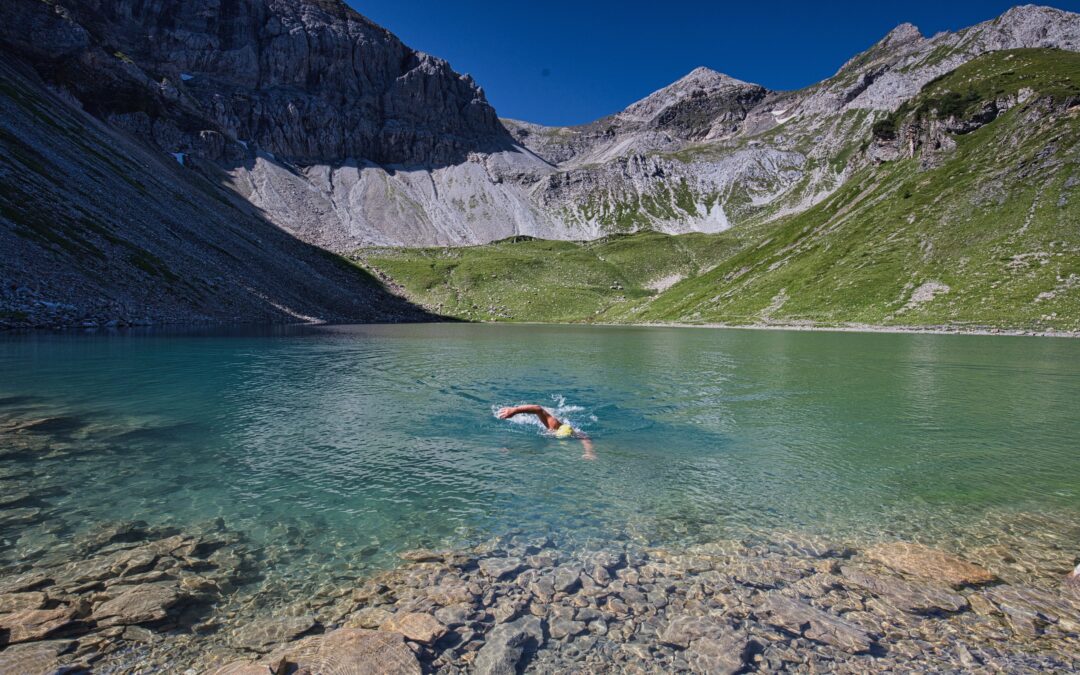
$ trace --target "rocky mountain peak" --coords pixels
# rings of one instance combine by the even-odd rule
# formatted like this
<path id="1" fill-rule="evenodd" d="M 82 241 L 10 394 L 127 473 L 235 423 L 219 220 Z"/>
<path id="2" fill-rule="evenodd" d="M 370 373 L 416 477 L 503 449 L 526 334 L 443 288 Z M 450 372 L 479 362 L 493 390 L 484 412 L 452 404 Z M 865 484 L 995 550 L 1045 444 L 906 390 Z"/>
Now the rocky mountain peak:
<path id="1" fill-rule="evenodd" d="M 683 77 L 678 80 L 673 84 L 697 84 L 701 86 L 744 86 L 749 84 L 747 83 L 705 66 L 699 66 Z"/>
<path id="2" fill-rule="evenodd" d="M 894 45 L 907 43 L 924 39 L 924 37 L 919 29 L 911 23 L 905 22 L 892 29 L 882 40 L 880 44 L 887 45 Z"/>
<path id="3" fill-rule="evenodd" d="M 1024 47 L 1049 47 L 1070 50 L 1080 49 L 1080 15 L 1055 8 L 1036 5 L 1024 5 L 1011 8 L 995 19 L 973 27 L 965 42 L 980 47 L 983 51 Z"/>
<path id="4" fill-rule="evenodd" d="M 747 83 L 706 67 L 698 67 L 683 77 L 671 84 L 630 105 L 619 116 L 624 119 L 645 122 L 661 117 L 666 111 L 692 103 L 696 107 L 700 107 L 703 102 L 708 99 L 739 97 L 744 91 L 766 91 L 758 85 Z"/>

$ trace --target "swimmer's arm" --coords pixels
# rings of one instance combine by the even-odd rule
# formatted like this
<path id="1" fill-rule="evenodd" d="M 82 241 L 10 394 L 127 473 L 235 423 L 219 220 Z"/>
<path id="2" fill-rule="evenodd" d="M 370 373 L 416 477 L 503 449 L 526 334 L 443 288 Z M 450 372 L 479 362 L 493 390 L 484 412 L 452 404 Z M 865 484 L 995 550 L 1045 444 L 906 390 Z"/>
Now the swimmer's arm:
<path id="1" fill-rule="evenodd" d="M 508 419 L 519 414 L 531 414 L 536 415 L 547 428 L 552 430 L 556 429 L 561 425 L 560 421 L 539 405 L 520 405 L 522 406 L 507 407 L 500 409 L 497 413 L 497 417 L 501 419 Z"/>
<path id="2" fill-rule="evenodd" d="M 589 436 L 579 431 L 577 434 L 577 438 L 582 442 L 583 452 L 582 458 L 585 459 L 593 460 L 597 458 L 594 450 L 594 446 Z"/>

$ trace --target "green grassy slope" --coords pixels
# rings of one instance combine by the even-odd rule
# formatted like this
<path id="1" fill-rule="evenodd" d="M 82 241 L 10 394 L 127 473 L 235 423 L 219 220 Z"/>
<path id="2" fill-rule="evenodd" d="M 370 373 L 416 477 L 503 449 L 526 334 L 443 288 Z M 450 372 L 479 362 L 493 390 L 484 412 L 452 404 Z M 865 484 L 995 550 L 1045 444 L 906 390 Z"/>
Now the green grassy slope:
<path id="1" fill-rule="evenodd" d="M 355 258 L 383 278 L 402 287 L 410 299 L 444 315 L 473 320 L 585 321 L 607 313 L 615 306 L 630 303 L 635 304 L 656 295 L 657 288 L 678 278 L 696 276 L 729 256 L 740 245 L 736 236 L 693 234 L 674 236 L 652 233 L 618 235 L 590 242 L 563 242 L 521 238 L 475 247 L 410 249 L 369 249 L 357 252 Z"/>
<path id="2" fill-rule="evenodd" d="M 909 106 L 901 122 L 937 117 L 941 100 L 953 101 L 961 117 L 979 110 L 979 103 L 1030 88 L 1038 93 L 972 133 L 955 136 L 958 148 L 943 155 L 939 166 L 923 171 L 918 157 L 867 168 L 826 201 L 779 224 L 761 244 L 740 252 L 708 273 L 679 284 L 651 302 L 623 313 L 621 318 L 741 323 L 773 322 L 864 323 L 887 325 L 953 325 L 1080 329 L 1080 195 L 1075 188 L 1080 181 L 1080 111 L 1069 106 L 1080 93 L 1080 54 L 1039 50 L 1020 50 L 989 55 L 970 63 L 928 86 Z"/>
<path id="3" fill-rule="evenodd" d="M 443 313 L 464 318 L 552 321 L 674 321 L 683 322 L 920 325 L 1080 330 L 1080 64 L 1079 54 L 1050 50 L 1017 50 L 986 55 L 929 84 L 921 94 L 876 128 L 880 137 L 938 124 L 947 119 L 984 121 L 987 101 L 1015 102 L 1009 110 L 968 133 L 947 134 L 957 145 L 925 163 L 923 154 L 864 168 L 832 196 L 811 209 L 776 222 L 715 235 L 669 236 L 647 233 L 582 244 L 544 241 L 507 242 L 464 249 L 388 250 L 361 252 L 366 264 L 403 287 L 410 297 Z M 648 285 L 673 274 L 685 279 L 659 292 Z"/>

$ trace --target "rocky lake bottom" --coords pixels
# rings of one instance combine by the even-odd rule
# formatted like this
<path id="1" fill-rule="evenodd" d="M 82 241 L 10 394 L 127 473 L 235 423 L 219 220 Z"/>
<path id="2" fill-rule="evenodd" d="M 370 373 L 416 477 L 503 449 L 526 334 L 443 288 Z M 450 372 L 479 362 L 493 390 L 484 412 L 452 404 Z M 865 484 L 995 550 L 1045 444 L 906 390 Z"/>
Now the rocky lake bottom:
<path id="1" fill-rule="evenodd" d="M 508 532 L 468 546 L 442 550 L 416 549 L 397 553 L 397 562 L 347 572 L 323 550 L 311 550 L 304 528 L 283 521 L 271 539 L 255 540 L 220 517 L 186 529 L 137 521 L 100 523 L 81 528 L 50 507 L 50 492 L 38 469 L 4 469 L 0 524 L 5 534 L 0 581 L 0 673 L 211 673 L 235 675 L 300 672 L 325 673 L 703 672 L 720 673 L 789 670 L 844 672 L 932 670 L 979 672 L 1062 672 L 1080 669 L 1080 583 L 1067 580 L 1080 540 L 1080 525 L 1070 513 L 989 513 L 952 541 L 930 545 L 906 540 L 848 541 L 791 531 L 747 532 L 745 536 L 674 547 L 651 546 L 631 530 L 610 530 L 608 538 Z M 46 470 L 52 461 L 72 462 L 72 447 L 63 440 L 70 418 L 7 419 L 1 428 L 5 458 L 35 456 Z"/>
<path id="2" fill-rule="evenodd" d="M 621 330 L 612 332 L 409 327 L 291 337 L 0 341 L 0 365 L 15 376 L 0 401 L 0 673 L 164 673 L 238 675 L 302 673 L 809 672 L 1066 672 L 1080 670 L 1080 584 L 1067 579 L 1080 557 L 1080 516 L 1075 449 L 1077 377 L 1072 343 L 986 338 Z M 597 456 L 585 459 L 577 442 L 548 439 L 532 425 L 495 421 L 491 407 L 561 385 L 566 393 L 543 401 L 593 435 Z M 522 354 L 549 354 L 538 363 L 522 361 Z"/>

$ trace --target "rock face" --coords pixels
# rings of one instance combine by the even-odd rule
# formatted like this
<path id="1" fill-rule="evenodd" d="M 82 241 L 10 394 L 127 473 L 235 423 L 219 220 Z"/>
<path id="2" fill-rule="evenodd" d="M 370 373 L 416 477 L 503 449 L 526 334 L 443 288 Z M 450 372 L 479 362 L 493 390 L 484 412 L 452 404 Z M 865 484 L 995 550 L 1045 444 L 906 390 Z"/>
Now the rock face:
<path id="1" fill-rule="evenodd" d="M 128 0 L 103 0 L 55 4 L 20 0 L 5 4 L 2 39 L 12 50 L 35 59 L 49 60 L 49 79 L 70 91 L 87 108 L 129 129 L 146 132 L 166 150 L 235 161 L 243 159 L 239 140 L 295 162 L 339 162 L 349 158 L 363 158 L 383 164 L 430 165 L 461 162 L 469 152 L 500 150 L 506 135 L 482 92 L 469 77 L 456 74 L 446 62 L 405 47 L 397 38 L 338 1 L 258 0 L 145 3 Z"/>

